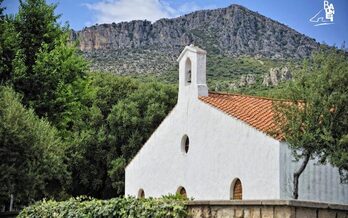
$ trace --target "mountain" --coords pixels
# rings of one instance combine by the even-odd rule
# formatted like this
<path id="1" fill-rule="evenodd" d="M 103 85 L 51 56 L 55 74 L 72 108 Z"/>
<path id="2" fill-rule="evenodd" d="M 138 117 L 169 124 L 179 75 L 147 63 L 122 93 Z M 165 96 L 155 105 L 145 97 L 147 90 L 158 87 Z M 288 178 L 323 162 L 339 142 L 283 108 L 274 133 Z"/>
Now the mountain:
<path id="1" fill-rule="evenodd" d="M 96 25 L 89 27 L 77 32 L 73 31 L 71 35 L 72 39 L 79 41 L 79 47 L 86 57 L 92 61 L 92 70 L 109 71 L 119 74 L 150 75 L 160 76 L 169 80 L 175 80 L 174 74 L 176 67 L 175 59 L 184 47 L 192 43 L 208 50 L 208 64 L 215 71 L 219 71 L 214 68 L 219 68 L 222 61 L 226 67 L 221 74 L 207 71 L 214 77 L 240 78 L 241 74 L 249 73 L 254 74 L 260 74 L 268 72 L 271 67 L 278 67 L 279 62 L 283 63 L 287 60 L 298 60 L 309 55 L 314 50 L 320 46 L 318 42 L 292 29 L 285 25 L 238 5 L 232 5 L 226 8 L 198 11 L 172 19 L 161 19 L 153 23 L 146 20 Z M 245 60 L 255 66 L 247 68 L 250 64 L 242 68 Z M 264 66 L 265 61 L 269 64 Z M 239 61 L 243 63 L 238 65 Z"/>

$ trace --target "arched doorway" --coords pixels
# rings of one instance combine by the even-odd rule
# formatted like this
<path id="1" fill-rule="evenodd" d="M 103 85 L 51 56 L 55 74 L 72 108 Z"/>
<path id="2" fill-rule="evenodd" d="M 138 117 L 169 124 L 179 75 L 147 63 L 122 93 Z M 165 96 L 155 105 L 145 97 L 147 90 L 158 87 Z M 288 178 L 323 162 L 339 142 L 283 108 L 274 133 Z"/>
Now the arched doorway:
<path id="1" fill-rule="evenodd" d="M 243 197 L 243 191 L 242 184 L 240 179 L 236 178 L 237 179 L 234 179 L 231 185 L 230 192 L 230 199 L 233 200 L 241 200 L 243 199 L 242 195 Z"/>
<path id="2" fill-rule="evenodd" d="M 176 193 L 186 198 L 187 198 L 187 193 L 185 188 L 181 186 L 177 189 L 177 192 Z"/>
<path id="3" fill-rule="evenodd" d="M 143 189 L 139 189 L 138 193 L 138 197 L 139 199 L 144 198 L 145 198 L 145 193 Z"/>

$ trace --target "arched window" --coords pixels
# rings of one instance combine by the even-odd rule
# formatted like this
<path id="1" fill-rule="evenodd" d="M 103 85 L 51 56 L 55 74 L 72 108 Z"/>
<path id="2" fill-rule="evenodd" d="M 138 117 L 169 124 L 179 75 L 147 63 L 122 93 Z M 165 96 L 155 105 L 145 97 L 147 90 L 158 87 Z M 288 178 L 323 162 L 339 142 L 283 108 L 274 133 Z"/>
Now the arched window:
<path id="1" fill-rule="evenodd" d="M 177 192 L 176 193 L 186 198 L 187 198 L 187 193 L 184 187 L 180 186 L 177 190 Z"/>
<path id="2" fill-rule="evenodd" d="M 181 143 L 181 151 L 185 154 L 187 154 L 189 150 L 189 143 L 190 145 L 189 137 L 186 135 L 185 134 L 182 138 Z"/>
<path id="3" fill-rule="evenodd" d="M 240 180 L 241 179 L 236 178 L 236 180 L 235 178 L 231 185 L 230 195 L 230 199 L 233 200 L 242 200 L 243 196 L 242 198 L 243 193 L 242 184 Z"/>
<path id="4" fill-rule="evenodd" d="M 188 85 L 191 83 L 192 77 L 191 79 L 192 75 L 192 66 L 190 58 L 187 58 L 185 65 L 185 84 Z"/>
<path id="5" fill-rule="evenodd" d="M 145 198 L 145 193 L 143 189 L 139 189 L 138 194 L 138 198 L 140 199 L 141 198 Z"/>

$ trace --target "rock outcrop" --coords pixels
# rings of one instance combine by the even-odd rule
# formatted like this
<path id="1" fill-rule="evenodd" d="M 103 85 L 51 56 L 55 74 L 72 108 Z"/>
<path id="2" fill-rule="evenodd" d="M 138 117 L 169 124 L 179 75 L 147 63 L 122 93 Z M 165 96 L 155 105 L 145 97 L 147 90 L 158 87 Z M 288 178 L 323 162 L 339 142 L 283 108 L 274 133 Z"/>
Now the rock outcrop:
<path id="1" fill-rule="evenodd" d="M 233 90 L 231 91 L 238 90 L 240 88 L 253 85 L 256 84 L 256 76 L 252 74 L 248 74 L 246 75 L 242 75 L 237 81 L 233 82 L 228 85 L 228 90 Z M 220 90 L 216 90 L 214 91 L 218 91 Z"/>
<path id="2" fill-rule="evenodd" d="M 252 85 L 256 83 L 256 76 L 254 75 L 249 74 L 247 75 L 242 75 L 241 77 L 238 85 L 240 86 L 238 87 L 242 87 Z"/>
<path id="3" fill-rule="evenodd" d="M 263 78 L 263 80 L 262 85 L 267 86 L 277 86 L 280 82 L 293 79 L 292 78 L 292 75 L 288 67 L 285 67 L 281 68 L 271 68 L 268 74 L 266 74 Z"/>

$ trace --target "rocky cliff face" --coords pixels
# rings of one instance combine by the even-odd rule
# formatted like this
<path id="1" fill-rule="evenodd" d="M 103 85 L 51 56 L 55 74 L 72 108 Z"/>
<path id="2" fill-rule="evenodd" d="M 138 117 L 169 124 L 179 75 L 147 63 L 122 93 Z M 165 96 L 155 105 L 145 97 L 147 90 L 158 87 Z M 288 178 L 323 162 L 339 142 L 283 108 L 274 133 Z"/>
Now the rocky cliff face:
<path id="1" fill-rule="evenodd" d="M 277 69 L 270 72 L 270 68 L 285 67 L 287 62 L 295 62 L 308 55 L 320 45 L 312 39 L 278 22 L 238 5 L 231 5 L 230 7 L 213 10 L 205 10 L 194 12 L 174 19 L 162 19 L 152 23 L 148 21 L 135 21 L 118 23 L 95 25 L 76 32 L 72 32 L 71 36 L 72 40 L 78 40 L 80 49 L 91 62 L 91 70 L 111 72 L 116 74 L 150 78 L 176 83 L 178 78 L 176 58 L 185 46 L 193 43 L 208 51 L 207 63 L 208 85 L 213 90 L 233 91 L 241 88 L 260 85 L 269 86 L 277 85 L 283 79 L 282 75 L 278 79 Z"/>
<path id="2" fill-rule="evenodd" d="M 280 68 L 271 68 L 268 74 L 266 74 L 263 78 L 263 80 L 262 85 L 267 86 L 276 86 L 281 82 L 289 80 L 293 79 L 292 78 L 292 74 L 287 66 Z"/>
<path id="3" fill-rule="evenodd" d="M 193 43 L 198 45 L 206 49 L 210 52 L 233 56 L 246 55 L 279 58 L 300 58 L 309 55 L 313 49 L 317 48 L 318 44 L 312 39 L 284 25 L 238 5 L 233 5 L 223 9 L 197 11 L 187 15 L 172 19 L 162 19 L 152 23 L 148 21 L 136 21 L 108 24 L 104 24 L 92 26 L 72 34 L 73 39 L 79 39 L 80 43 L 80 49 L 87 52 L 101 49 L 110 50 L 144 48 L 154 48 L 162 50 L 173 49 L 180 50 L 186 45 Z"/>

